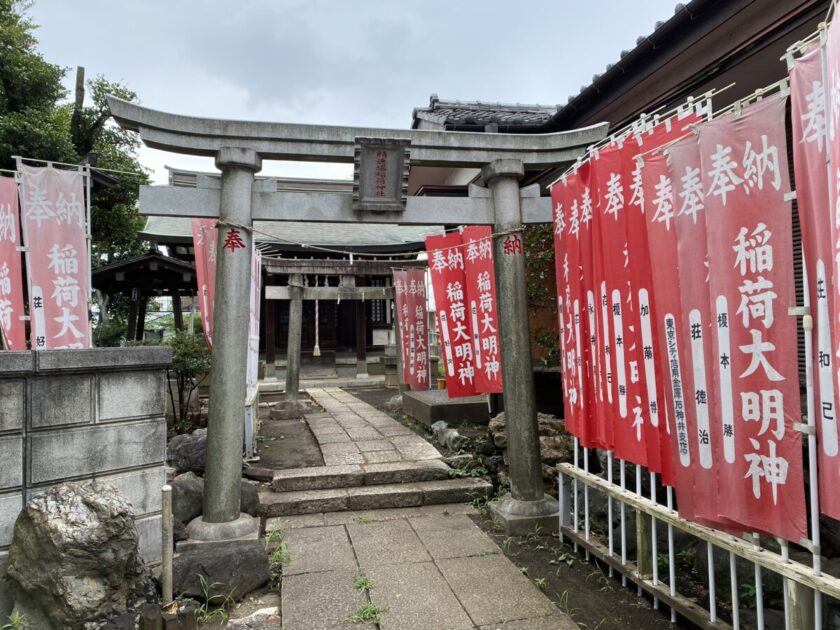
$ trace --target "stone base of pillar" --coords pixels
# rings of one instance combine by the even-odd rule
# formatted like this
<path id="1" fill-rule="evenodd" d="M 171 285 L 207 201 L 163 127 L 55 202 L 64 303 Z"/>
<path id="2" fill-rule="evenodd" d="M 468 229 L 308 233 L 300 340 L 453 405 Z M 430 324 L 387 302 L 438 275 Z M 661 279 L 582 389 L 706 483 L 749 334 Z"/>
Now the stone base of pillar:
<path id="1" fill-rule="evenodd" d="M 357 379 L 365 379 L 369 378 L 368 370 L 367 365 L 367 360 L 363 361 L 357 361 L 356 376 Z"/>
<path id="2" fill-rule="evenodd" d="M 491 513 L 501 521 L 508 535 L 523 536 L 533 532 L 537 525 L 541 533 L 553 533 L 559 530 L 559 504 L 557 500 L 546 494 L 542 500 L 534 501 L 524 501 L 515 499 L 508 494 L 490 504 Z"/>
<path id="3" fill-rule="evenodd" d="M 242 512 L 236 520 L 220 523 L 205 522 L 202 517 L 195 518 L 185 527 L 189 538 L 176 544 L 178 551 L 180 551 L 203 544 L 237 540 L 259 540 L 259 519 Z"/>

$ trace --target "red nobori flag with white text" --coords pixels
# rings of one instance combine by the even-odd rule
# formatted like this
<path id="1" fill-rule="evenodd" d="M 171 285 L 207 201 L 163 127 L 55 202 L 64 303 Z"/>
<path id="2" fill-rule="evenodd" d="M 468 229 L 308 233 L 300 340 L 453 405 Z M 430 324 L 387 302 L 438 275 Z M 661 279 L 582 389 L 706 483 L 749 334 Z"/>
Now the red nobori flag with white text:
<path id="1" fill-rule="evenodd" d="M 795 305 L 790 201 L 784 201 L 789 188 L 784 117 L 786 97 L 774 96 L 747 107 L 740 116 L 728 115 L 701 126 L 699 133 L 709 264 L 709 286 L 715 323 L 716 358 L 720 365 L 728 361 L 727 370 L 718 370 L 722 421 L 725 431 L 728 400 L 733 405 L 733 436 L 723 435 L 723 454 L 728 469 L 718 476 L 720 515 L 748 528 L 796 541 L 807 536 L 800 433 L 793 426 L 801 417 L 798 379 L 796 321 L 786 313 L 789 306 Z M 726 451 L 731 443 L 734 453 Z"/>
<path id="2" fill-rule="evenodd" d="M 613 419 L 613 441 L 617 457 L 647 466 L 648 460 L 644 437 L 646 397 L 642 389 L 640 366 L 641 352 L 638 318 L 631 299 L 631 293 L 626 218 L 630 189 L 622 148 L 616 145 L 603 148 L 591 162 L 591 180 L 594 190 L 596 213 L 593 237 L 598 243 L 596 250 L 601 258 L 599 298 L 602 335 L 610 333 L 601 356 L 605 374 L 606 408 Z"/>
<path id="3" fill-rule="evenodd" d="M 609 308 L 600 295 L 607 290 L 602 278 L 602 264 L 600 256 L 600 239 L 598 235 L 595 210 L 593 206 L 591 182 L 592 167 L 590 162 L 584 162 L 577 170 L 573 177 L 567 178 L 567 199 L 569 207 L 569 233 L 574 243 L 569 245 L 577 250 L 579 280 L 577 284 L 580 302 L 579 313 L 581 331 L 583 384 L 587 421 L 580 437 L 582 446 L 612 450 L 614 446 L 614 418 L 608 400 L 608 385 L 612 378 L 609 368 L 610 362 L 603 359 L 609 352 L 608 319 L 601 317 L 602 309 L 607 312 Z"/>
<path id="4" fill-rule="evenodd" d="M 492 232 L 490 226 L 470 226 L 463 229 L 462 236 L 464 248 L 468 309 L 472 331 L 475 366 L 476 391 L 482 393 L 502 393 L 501 352 L 498 325 Z"/>
<path id="5" fill-rule="evenodd" d="M 551 191 L 554 208 L 554 228 L 555 262 L 558 304 L 559 329 L 563 354 L 565 428 L 584 443 L 588 442 L 589 409 L 587 396 L 589 377 L 585 372 L 582 354 L 585 342 L 582 335 L 587 333 L 583 323 L 581 293 L 581 270 L 579 258 L 579 216 L 570 214 L 577 182 L 577 173 L 572 173 L 554 186 Z"/>
<path id="6" fill-rule="evenodd" d="M 192 226 L 195 264 L 198 289 L 199 308 L 201 313 L 203 330 L 208 347 L 212 348 L 214 301 L 217 255 L 217 219 L 192 219 Z"/>
<path id="7" fill-rule="evenodd" d="M 432 286 L 435 300 L 447 387 L 447 393 L 450 398 L 475 395 L 476 390 L 472 332 L 468 314 L 466 299 L 466 278 L 464 270 L 464 259 L 461 233 L 451 232 L 444 235 L 426 237 L 426 242 Z"/>
<path id="8" fill-rule="evenodd" d="M 21 165 L 22 228 L 24 240 L 28 249 L 27 258 L 30 309 L 31 347 L 37 350 L 68 348 L 91 348 L 91 338 L 88 310 L 90 287 L 90 266 L 86 235 L 86 206 L 82 172 Z"/>
<path id="9" fill-rule="evenodd" d="M 677 239 L 672 223 L 654 220 L 656 203 L 667 203 L 673 193 L 667 159 L 662 152 L 644 156 L 640 175 L 645 193 L 645 216 L 650 264 L 653 270 L 653 308 L 659 332 L 654 341 L 654 348 L 662 358 L 667 381 L 664 390 L 667 425 L 670 429 L 674 482 L 681 516 L 688 519 L 694 518 L 693 464 L 697 457 L 696 447 L 689 438 L 695 431 L 693 400 L 688 400 L 684 378 L 686 367 L 687 350 L 679 333 L 682 311 L 677 263 Z"/>
<path id="10" fill-rule="evenodd" d="M 836 305 L 831 302 L 831 289 L 837 282 L 833 260 L 832 219 L 829 207 L 828 174 L 826 166 L 826 149 L 829 143 L 827 134 L 820 48 L 816 44 L 796 62 L 790 72 L 794 170 L 796 179 L 797 203 L 802 236 L 806 278 L 814 324 L 812 335 L 815 362 L 814 369 L 815 422 L 819 439 L 820 507 L 823 512 L 835 518 L 840 518 L 840 494 L 836 490 L 840 482 L 840 464 L 838 460 L 837 401 L 833 365 L 836 359 L 836 330 L 832 330 Z"/>
<path id="11" fill-rule="evenodd" d="M 2 333 L 3 347 L 10 351 L 26 351 L 25 323 L 20 318 L 24 315 L 21 259 L 21 255 L 17 248 L 21 245 L 19 219 L 18 190 L 16 181 L 10 177 L 1 177 L 0 182 L 0 332 Z"/>
<path id="12" fill-rule="evenodd" d="M 713 311 L 710 291 L 708 266 L 709 262 L 705 213 L 705 199 L 701 177 L 700 147 L 696 137 L 692 137 L 669 148 L 669 164 L 672 189 L 669 199 L 670 209 L 665 209 L 664 204 L 656 206 L 654 217 L 671 224 L 677 239 L 677 261 L 681 306 L 681 316 L 677 324 L 677 333 L 685 350 L 682 359 L 682 378 L 688 422 L 687 438 L 692 456 L 694 507 L 696 519 L 704 523 L 732 527 L 732 523 L 720 517 L 717 481 L 720 476 L 734 473 L 728 467 L 733 443 L 731 390 L 720 391 L 720 383 L 731 379 L 731 359 L 729 350 L 716 355 L 714 339 L 728 320 L 719 320 Z"/>
<path id="13" fill-rule="evenodd" d="M 407 271 L 403 270 L 393 270 L 393 284 L 395 292 L 395 305 L 399 336 L 399 341 L 402 359 L 402 382 L 406 384 L 410 384 L 410 351 L 409 330 L 410 308 L 408 302 L 408 286 Z"/>
<path id="14" fill-rule="evenodd" d="M 406 271 L 408 316 L 408 382 L 413 390 L 429 390 L 429 362 L 425 273 L 425 269 L 412 268 Z"/>

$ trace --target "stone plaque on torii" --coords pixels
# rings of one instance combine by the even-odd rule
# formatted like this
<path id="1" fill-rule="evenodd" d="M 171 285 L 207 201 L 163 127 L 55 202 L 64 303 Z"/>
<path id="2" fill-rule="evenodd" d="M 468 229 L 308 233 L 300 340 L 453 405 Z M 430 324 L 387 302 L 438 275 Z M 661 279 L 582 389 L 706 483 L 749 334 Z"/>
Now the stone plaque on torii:
<path id="1" fill-rule="evenodd" d="M 244 399 L 249 307 L 251 226 L 254 220 L 392 223 L 422 225 L 461 224 L 492 225 L 495 233 L 508 233 L 508 237 L 495 239 L 494 248 L 507 427 L 511 491 L 491 508 L 511 533 L 525 533 L 537 523 L 548 529 L 557 529 L 557 502 L 543 491 L 528 321 L 524 258 L 520 230 L 525 223 L 551 223 L 551 199 L 539 197 L 538 184 L 519 189 L 526 168 L 551 168 L 570 163 L 583 154 L 585 147 L 606 137 L 607 123 L 555 134 L 495 134 L 417 130 L 398 130 L 205 119 L 156 111 L 112 97 L 107 97 L 113 117 L 122 128 L 138 132 L 146 146 L 176 153 L 213 157 L 222 174 L 220 186 L 190 188 L 141 186 L 140 212 L 152 216 L 219 217 L 219 238 L 212 374 L 203 516 L 188 525 L 189 536 L 198 540 L 219 540 L 251 534 L 253 520 L 240 513 L 240 491 L 242 434 L 241 409 Z M 480 168 L 485 187 L 470 185 L 468 198 L 406 197 L 405 206 L 362 211 L 359 197 L 337 192 L 277 191 L 274 180 L 254 181 L 263 159 L 353 163 L 361 146 L 360 139 L 403 140 L 412 165 Z M 238 230 L 245 249 L 223 249 L 231 230 Z"/>

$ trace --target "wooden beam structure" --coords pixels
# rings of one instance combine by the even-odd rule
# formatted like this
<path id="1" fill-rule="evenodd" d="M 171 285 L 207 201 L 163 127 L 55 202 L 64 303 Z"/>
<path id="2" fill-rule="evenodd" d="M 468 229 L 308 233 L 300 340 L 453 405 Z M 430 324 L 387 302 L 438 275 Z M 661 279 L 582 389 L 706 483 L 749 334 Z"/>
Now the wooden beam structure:
<path id="1" fill-rule="evenodd" d="M 386 300 L 395 299 L 394 287 L 371 287 L 340 286 L 336 287 L 303 287 L 302 300 Z M 265 291 L 265 300 L 286 300 L 291 299 L 289 286 L 266 286 Z"/>

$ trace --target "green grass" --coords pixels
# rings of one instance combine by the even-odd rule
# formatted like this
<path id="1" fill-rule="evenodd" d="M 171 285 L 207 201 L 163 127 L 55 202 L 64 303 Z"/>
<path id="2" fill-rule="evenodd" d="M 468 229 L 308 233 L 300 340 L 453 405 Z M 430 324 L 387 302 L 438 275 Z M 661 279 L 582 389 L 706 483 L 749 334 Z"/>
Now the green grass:
<path id="1" fill-rule="evenodd" d="M 361 515 L 356 517 L 352 520 L 357 524 L 362 525 L 369 524 L 372 522 L 372 518 L 365 516 Z"/>
<path id="2" fill-rule="evenodd" d="M 364 575 L 358 575 L 355 580 L 354 585 L 357 590 L 363 593 L 368 593 L 373 588 L 373 584 L 372 580 L 368 577 Z"/>

